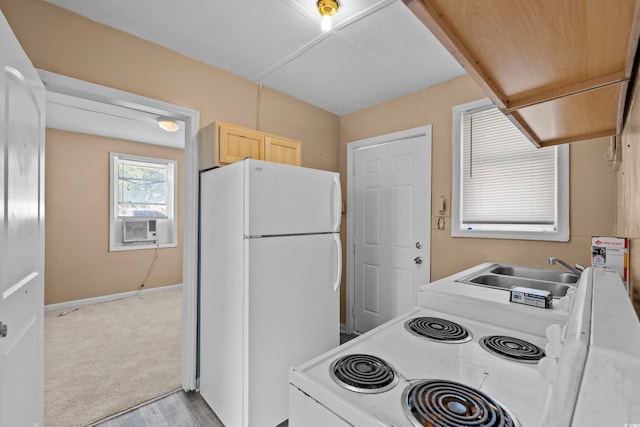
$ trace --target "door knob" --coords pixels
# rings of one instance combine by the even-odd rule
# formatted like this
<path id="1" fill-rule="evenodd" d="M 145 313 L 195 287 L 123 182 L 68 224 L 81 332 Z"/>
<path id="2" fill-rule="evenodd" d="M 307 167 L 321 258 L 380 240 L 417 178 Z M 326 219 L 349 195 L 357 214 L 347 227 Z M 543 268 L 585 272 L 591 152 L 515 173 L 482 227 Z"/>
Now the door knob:
<path id="1" fill-rule="evenodd" d="M 423 263 L 423 261 L 421 257 L 416 257 L 414 260 L 415 263 L 419 265 Z"/>
<path id="2" fill-rule="evenodd" d="M 6 325 L 1 322 L 0 323 L 0 338 L 5 338 L 7 335 L 8 329 L 7 325 Z"/>

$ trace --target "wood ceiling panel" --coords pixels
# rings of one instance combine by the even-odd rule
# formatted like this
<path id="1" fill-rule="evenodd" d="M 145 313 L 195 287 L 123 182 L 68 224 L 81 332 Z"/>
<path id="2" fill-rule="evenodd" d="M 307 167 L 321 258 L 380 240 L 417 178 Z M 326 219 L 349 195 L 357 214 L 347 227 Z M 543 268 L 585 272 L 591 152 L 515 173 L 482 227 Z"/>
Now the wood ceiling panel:
<path id="1" fill-rule="evenodd" d="M 430 2 L 463 45 L 468 49 L 479 62 L 486 75 L 498 83 L 506 98 L 520 98 L 528 95 L 531 90 L 549 90 L 592 79 L 626 69 L 628 61 L 626 48 L 634 25 L 636 2 L 627 0 L 547 0 L 525 1 L 501 0 L 488 1 L 450 0 L 434 0 Z"/>
<path id="2" fill-rule="evenodd" d="M 613 124 L 613 134 L 620 133 L 627 89 L 638 44 L 640 0 L 547 0 L 525 1 L 503 0 L 402 0 L 434 34 L 480 85 L 497 106 L 512 117 L 536 145 L 583 140 L 584 136 L 605 133 L 605 125 L 598 120 Z M 563 108 L 575 108 L 567 112 Z M 598 117 L 592 118 L 595 111 Z"/>
<path id="3" fill-rule="evenodd" d="M 620 84 L 608 86 L 595 90 L 559 98 L 543 103 L 520 109 L 512 114 L 518 122 L 528 124 L 530 128 L 535 129 L 536 139 L 540 141 L 542 146 L 553 145 L 573 141 L 576 137 L 580 140 L 584 140 L 616 134 L 618 104 L 624 84 Z"/>

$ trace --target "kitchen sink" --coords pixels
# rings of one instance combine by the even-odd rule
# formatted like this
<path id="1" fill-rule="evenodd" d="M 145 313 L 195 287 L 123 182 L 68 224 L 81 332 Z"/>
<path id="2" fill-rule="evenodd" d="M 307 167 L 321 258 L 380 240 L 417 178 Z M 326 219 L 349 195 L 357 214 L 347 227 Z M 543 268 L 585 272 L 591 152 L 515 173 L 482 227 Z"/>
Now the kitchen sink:
<path id="1" fill-rule="evenodd" d="M 489 287 L 498 289 L 509 290 L 515 287 L 522 287 L 548 291 L 552 294 L 554 298 L 559 298 L 565 296 L 568 290 L 578 282 L 579 276 L 571 273 L 542 268 L 500 264 L 490 264 L 490 265 L 478 271 L 457 281 L 468 284 Z"/>
<path id="2" fill-rule="evenodd" d="M 565 295 L 570 286 L 565 284 L 511 276 L 491 275 L 481 275 L 471 279 L 470 282 L 481 285 L 509 290 L 514 287 L 522 287 L 548 291 L 555 297 L 561 297 Z"/>
<path id="3" fill-rule="evenodd" d="M 520 266 L 500 265 L 497 267 L 492 269 L 491 273 L 502 275 L 555 282 L 564 283 L 577 283 L 579 279 L 579 276 L 572 273 L 554 270 L 540 268 Z"/>

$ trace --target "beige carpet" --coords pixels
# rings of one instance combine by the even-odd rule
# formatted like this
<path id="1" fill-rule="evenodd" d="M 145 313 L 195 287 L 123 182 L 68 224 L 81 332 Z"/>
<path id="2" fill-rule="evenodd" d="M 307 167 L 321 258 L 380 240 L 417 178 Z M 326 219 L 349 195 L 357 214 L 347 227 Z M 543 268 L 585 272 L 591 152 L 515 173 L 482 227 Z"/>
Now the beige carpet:
<path id="1" fill-rule="evenodd" d="M 84 426 L 127 409 L 176 389 L 180 386 L 181 323 L 182 306 L 180 289 L 173 289 L 168 291 L 64 310 L 45 312 L 45 427 L 63 427 Z"/>

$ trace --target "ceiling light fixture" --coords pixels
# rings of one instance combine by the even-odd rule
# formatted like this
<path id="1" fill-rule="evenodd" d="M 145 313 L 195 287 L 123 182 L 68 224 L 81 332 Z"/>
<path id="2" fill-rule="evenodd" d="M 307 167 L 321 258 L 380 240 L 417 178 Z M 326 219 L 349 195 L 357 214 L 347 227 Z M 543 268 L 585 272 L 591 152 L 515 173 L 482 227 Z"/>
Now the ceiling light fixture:
<path id="1" fill-rule="evenodd" d="M 162 118 L 162 117 L 157 119 L 157 124 L 158 122 L 159 127 L 166 131 L 170 132 L 174 132 L 179 130 L 179 124 L 175 120 L 168 118 Z"/>
<path id="2" fill-rule="evenodd" d="M 318 0 L 317 4 L 318 10 L 321 16 L 321 29 L 324 31 L 330 31 L 332 26 L 331 17 L 338 11 L 339 5 L 338 0 Z"/>

